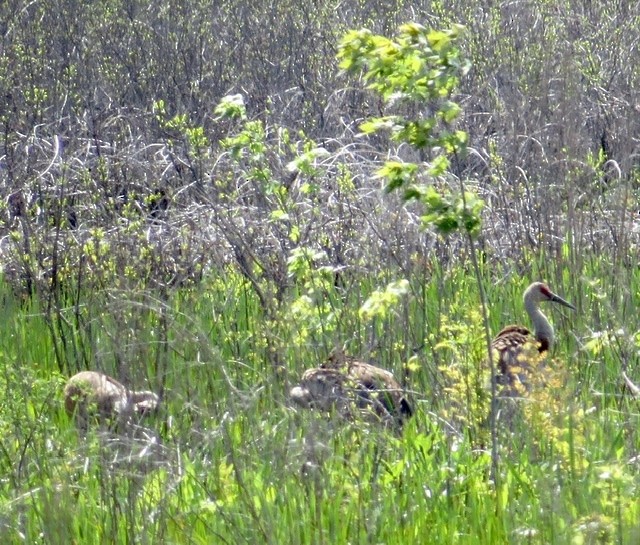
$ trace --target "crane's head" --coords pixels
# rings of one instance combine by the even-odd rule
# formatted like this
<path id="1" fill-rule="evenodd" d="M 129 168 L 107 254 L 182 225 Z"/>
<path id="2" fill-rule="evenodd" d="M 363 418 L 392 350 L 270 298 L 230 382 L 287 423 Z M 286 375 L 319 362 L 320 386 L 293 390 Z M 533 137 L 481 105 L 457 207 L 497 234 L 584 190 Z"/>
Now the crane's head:
<path id="1" fill-rule="evenodd" d="M 160 400 L 158 395 L 150 391 L 133 391 L 135 392 L 130 392 L 128 402 L 130 403 L 131 407 L 136 414 L 145 416 L 153 413 L 157 411 Z"/>
<path id="2" fill-rule="evenodd" d="M 574 306 L 556 294 L 551 291 L 547 285 L 541 282 L 535 282 L 529 286 L 525 292 L 524 297 L 525 302 L 530 301 L 537 303 L 548 301 L 558 303 L 571 309 L 576 310 Z"/>

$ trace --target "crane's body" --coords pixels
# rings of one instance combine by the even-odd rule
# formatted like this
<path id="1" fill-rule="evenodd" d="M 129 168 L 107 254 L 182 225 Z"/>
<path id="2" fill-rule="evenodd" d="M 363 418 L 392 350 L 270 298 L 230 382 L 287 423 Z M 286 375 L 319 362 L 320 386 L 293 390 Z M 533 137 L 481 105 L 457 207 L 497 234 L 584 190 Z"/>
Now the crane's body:
<path id="1" fill-rule="evenodd" d="M 547 352 L 551 350 L 554 340 L 554 329 L 539 307 L 540 302 L 554 302 L 575 310 L 575 307 L 551 291 L 545 283 L 535 282 L 528 287 L 524 294 L 524 305 L 533 325 L 533 334 L 528 328 L 518 325 L 510 325 L 501 330 L 492 341 L 492 348 L 497 357 L 498 383 L 513 385 L 517 383 L 526 384 L 526 375 L 530 370 L 534 363 L 542 360 Z"/>
<path id="2" fill-rule="evenodd" d="M 398 425 L 411 416 L 413 412 L 402 387 L 389 371 L 334 351 L 327 360 L 318 367 L 306 371 L 301 378 L 300 384 L 291 390 L 290 397 L 299 406 L 313 408 L 327 411 L 334 410 L 344 417 L 352 417 L 355 409 L 363 410 L 371 412 L 384 422 L 392 420 Z"/>
<path id="3" fill-rule="evenodd" d="M 156 410 L 160 399 L 155 393 L 148 391 L 131 391 L 118 381 L 107 375 L 93 371 L 82 371 L 70 378 L 67 383 L 64 390 L 65 408 L 70 417 L 74 417 L 79 428 L 86 431 L 90 418 L 90 412 L 96 412 L 99 419 L 105 420 L 113 418 L 118 418 L 124 421 L 132 415 L 144 415 Z"/>

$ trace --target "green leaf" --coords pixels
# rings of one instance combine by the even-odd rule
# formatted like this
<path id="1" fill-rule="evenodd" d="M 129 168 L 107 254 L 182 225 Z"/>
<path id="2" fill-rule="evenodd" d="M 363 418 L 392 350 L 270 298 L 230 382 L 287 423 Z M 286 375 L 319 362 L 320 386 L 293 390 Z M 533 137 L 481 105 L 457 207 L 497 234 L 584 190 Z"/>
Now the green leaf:
<path id="1" fill-rule="evenodd" d="M 400 187 L 413 183 L 418 169 L 418 165 L 411 163 L 405 163 L 394 161 L 387 161 L 382 168 L 377 171 L 377 176 L 387 179 L 387 186 L 385 187 L 385 191 L 390 192 Z"/>
<path id="2" fill-rule="evenodd" d="M 359 127 L 363 134 L 371 134 L 378 131 L 383 130 L 393 130 L 399 120 L 397 116 L 386 116 L 384 117 L 376 117 L 372 118 L 367 121 L 363 122 Z"/>
<path id="3" fill-rule="evenodd" d="M 246 109 L 243 96 L 240 93 L 235 95 L 228 95 L 222 98 L 219 104 L 215 107 L 214 112 L 218 119 L 228 118 L 235 119 L 246 119 Z"/>
<path id="4" fill-rule="evenodd" d="M 450 101 L 446 101 L 441 108 L 441 114 L 442 118 L 446 123 L 450 123 L 454 121 L 460 114 L 462 110 L 460 106 L 454 102 Z"/>
<path id="5" fill-rule="evenodd" d="M 378 317 L 383 318 L 388 314 L 392 307 L 396 305 L 409 290 L 409 282 L 405 278 L 397 281 L 389 283 L 383 291 L 378 290 L 373 292 L 360 308 L 359 313 L 362 319 L 369 320 Z"/>
<path id="6" fill-rule="evenodd" d="M 440 176 L 444 174 L 448 171 L 450 164 L 449 159 L 444 155 L 438 155 L 431 163 L 429 169 L 429 174 L 434 177 Z"/>
<path id="7" fill-rule="evenodd" d="M 427 39 L 430 45 L 434 51 L 439 52 L 450 46 L 451 42 L 451 36 L 449 32 L 443 31 L 438 31 L 434 30 L 428 33 Z"/>

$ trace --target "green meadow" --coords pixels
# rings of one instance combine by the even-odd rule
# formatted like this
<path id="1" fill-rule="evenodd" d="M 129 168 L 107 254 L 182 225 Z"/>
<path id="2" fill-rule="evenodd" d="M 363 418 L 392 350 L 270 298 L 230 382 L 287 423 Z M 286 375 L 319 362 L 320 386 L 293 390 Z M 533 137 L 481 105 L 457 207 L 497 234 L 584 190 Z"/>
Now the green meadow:
<path id="1" fill-rule="evenodd" d="M 81 346 L 87 359 L 104 362 L 103 370 L 116 374 L 108 364 L 120 349 L 137 354 L 127 363 L 129 375 L 163 392 L 163 409 L 147 423 L 157 440 L 108 437 L 96 432 L 82 441 L 62 408 L 61 393 L 65 372 L 56 363 L 47 316 L 35 306 L 19 305 L 5 292 L 0 346 L 2 353 L 2 532 L 7 543 L 408 543 L 634 543 L 638 538 L 638 401 L 625 389 L 620 373 L 637 351 L 635 332 L 627 326 L 636 315 L 639 286 L 636 270 L 615 270 L 619 282 L 608 286 L 598 280 L 613 273 L 602 260 L 574 273 L 571 262 L 534 265 L 530 276 L 550 278 L 577 307 L 578 313 L 551 312 L 559 340 L 549 365 L 562 382 L 549 397 L 527 401 L 536 407 L 515 429 L 499 430 L 499 462 L 493 479 L 486 421 L 487 394 L 480 379 L 486 365 L 476 279 L 460 268 L 446 272 L 435 264 L 427 277 L 412 279 L 411 288 L 387 316 L 363 323 L 356 304 L 377 289 L 377 278 L 358 278 L 359 289 L 343 301 L 337 292 L 326 292 L 344 328 L 334 332 L 308 331 L 313 340 L 298 341 L 305 325 L 285 317 L 267 321 L 245 280 L 232 273 L 208 279 L 196 289 L 178 291 L 166 300 L 117 293 L 119 316 L 101 314 L 98 304 L 82 310 L 89 329 L 70 332 L 67 350 Z M 375 425 L 294 409 L 287 403 L 287 389 L 305 369 L 324 358 L 339 334 L 350 352 L 364 355 L 402 376 L 417 412 L 399 436 Z M 527 283 L 521 276 L 498 280 L 484 270 L 492 329 L 522 317 L 520 296 Z M 60 310 L 72 322 L 73 307 Z M 612 327 L 593 328 L 606 319 Z"/>

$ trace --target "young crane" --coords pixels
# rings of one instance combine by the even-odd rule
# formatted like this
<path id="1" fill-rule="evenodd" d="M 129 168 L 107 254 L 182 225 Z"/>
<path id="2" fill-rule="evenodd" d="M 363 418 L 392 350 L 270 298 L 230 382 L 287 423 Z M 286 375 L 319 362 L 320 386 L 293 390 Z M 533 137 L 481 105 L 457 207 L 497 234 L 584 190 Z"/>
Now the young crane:
<path id="1" fill-rule="evenodd" d="M 412 415 L 413 410 L 406 398 L 402 387 L 389 371 L 361 361 L 337 351 L 330 355 L 328 359 L 318 367 L 307 370 L 303 375 L 299 385 L 291 389 L 290 396 L 293 402 L 302 407 L 329 411 L 334 410 L 344 418 L 351 418 L 355 409 L 375 415 L 382 423 L 391 423 L 397 427 L 401 427 L 404 421 Z"/>
<path id="2" fill-rule="evenodd" d="M 492 341 L 492 348 L 496 357 L 498 373 L 497 382 L 517 389 L 527 389 L 527 376 L 535 363 L 541 361 L 545 353 L 551 350 L 554 340 L 554 333 L 553 328 L 546 317 L 539 308 L 539 304 L 547 301 L 557 303 L 572 309 L 576 310 L 574 306 L 552 292 L 547 285 L 541 282 L 535 282 L 528 287 L 524 294 L 524 307 L 530 318 L 534 328 L 533 335 L 525 326 L 515 325 L 510 325 L 501 330 Z"/>
<path id="3" fill-rule="evenodd" d="M 158 407 L 159 399 L 155 393 L 148 391 L 133 391 L 128 389 L 121 383 L 109 376 L 95 371 L 81 371 L 69 379 L 64 390 L 65 408 L 70 417 L 75 417 L 78 428 L 86 431 L 92 411 L 96 413 L 100 420 L 114 420 L 118 423 L 126 423 L 135 415 L 143 415 L 153 411 Z"/>

